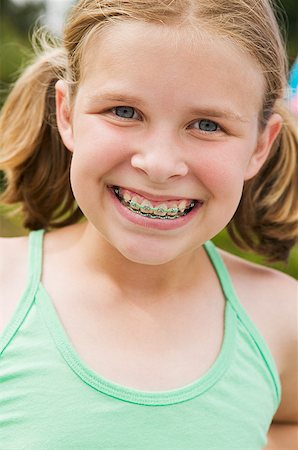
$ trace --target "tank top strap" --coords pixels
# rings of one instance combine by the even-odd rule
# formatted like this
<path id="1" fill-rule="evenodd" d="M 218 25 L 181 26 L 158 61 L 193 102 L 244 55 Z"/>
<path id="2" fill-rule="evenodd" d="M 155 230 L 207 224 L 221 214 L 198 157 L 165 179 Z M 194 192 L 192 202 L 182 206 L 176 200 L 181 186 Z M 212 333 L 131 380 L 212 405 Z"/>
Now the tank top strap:
<path id="1" fill-rule="evenodd" d="M 27 279 L 24 291 L 10 321 L 8 323 L 0 337 L 0 355 L 4 350 L 14 336 L 26 317 L 34 300 L 36 292 L 39 286 L 42 272 L 43 240 L 44 230 L 36 230 L 38 231 L 33 231 L 29 234 L 28 247 L 28 255 L 27 259 L 28 263 L 27 270 Z"/>
<path id="2" fill-rule="evenodd" d="M 234 309 L 237 311 L 239 306 L 237 295 L 235 291 L 228 271 L 218 251 L 212 241 L 208 241 L 204 243 L 204 247 L 211 262 L 216 273 L 226 300 L 230 302 Z"/>
<path id="3" fill-rule="evenodd" d="M 204 245 L 204 247 L 216 273 L 226 299 L 233 308 L 239 320 L 247 331 L 250 337 L 254 342 L 255 345 L 258 349 L 271 376 L 274 386 L 277 398 L 277 404 L 279 404 L 281 399 L 281 384 L 277 368 L 273 357 L 271 351 L 268 346 L 267 343 L 257 328 L 238 299 L 238 297 L 234 289 L 231 278 L 222 258 L 212 241 L 207 241 Z"/>

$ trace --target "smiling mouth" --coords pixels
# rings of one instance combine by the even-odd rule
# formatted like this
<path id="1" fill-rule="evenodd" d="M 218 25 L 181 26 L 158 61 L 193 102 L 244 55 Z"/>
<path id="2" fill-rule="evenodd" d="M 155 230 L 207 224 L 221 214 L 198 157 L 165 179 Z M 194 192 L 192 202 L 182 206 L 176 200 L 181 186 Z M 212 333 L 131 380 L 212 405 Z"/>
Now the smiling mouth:
<path id="1" fill-rule="evenodd" d="M 164 202 L 151 201 L 147 199 L 139 194 L 132 192 L 118 186 L 111 186 L 110 188 L 122 205 L 134 213 L 151 219 L 174 220 L 187 215 L 194 209 L 197 204 L 203 204 L 203 201 L 184 199 L 180 200 L 162 201 Z"/>

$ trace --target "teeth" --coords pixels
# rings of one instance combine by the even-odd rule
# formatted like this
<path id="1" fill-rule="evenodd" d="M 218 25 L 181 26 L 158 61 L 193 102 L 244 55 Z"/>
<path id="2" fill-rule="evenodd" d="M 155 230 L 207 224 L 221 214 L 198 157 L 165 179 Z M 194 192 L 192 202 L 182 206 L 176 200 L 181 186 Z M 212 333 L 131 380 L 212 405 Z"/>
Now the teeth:
<path id="1" fill-rule="evenodd" d="M 165 216 L 167 213 L 167 205 L 165 203 L 158 205 L 155 209 L 154 214 L 163 217 L 161 216 Z"/>
<path id="2" fill-rule="evenodd" d="M 144 199 L 141 205 L 141 209 L 140 207 L 141 212 L 145 213 L 147 214 L 151 212 L 153 207 L 151 203 L 148 200 Z"/>
<path id="3" fill-rule="evenodd" d="M 114 190 L 117 196 L 118 194 L 130 208 L 136 211 L 139 211 L 146 215 L 159 217 L 164 218 L 168 217 L 170 218 L 174 218 L 185 212 L 186 208 L 190 208 L 196 205 L 194 201 L 189 202 L 189 200 L 183 200 L 177 203 L 172 202 L 166 203 L 161 203 L 154 206 L 152 204 L 149 200 L 145 199 L 142 200 L 140 196 L 134 195 L 128 191 L 115 186 Z"/>
<path id="4" fill-rule="evenodd" d="M 178 205 L 179 211 L 183 213 L 185 211 L 186 207 L 186 201 L 184 200 L 180 202 L 179 203 Z"/>
<path id="5" fill-rule="evenodd" d="M 127 203 L 130 202 L 131 198 L 131 196 L 126 190 L 123 195 L 123 198 Z"/>
<path id="6" fill-rule="evenodd" d="M 138 202 L 138 198 L 135 196 L 133 197 L 132 198 L 130 202 L 130 205 L 133 209 L 138 210 L 140 209 Z"/>
<path id="7" fill-rule="evenodd" d="M 174 216 L 178 214 L 179 210 L 177 204 L 174 204 L 168 209 L 168 213 L 166 213 L 170 216 Z"/>

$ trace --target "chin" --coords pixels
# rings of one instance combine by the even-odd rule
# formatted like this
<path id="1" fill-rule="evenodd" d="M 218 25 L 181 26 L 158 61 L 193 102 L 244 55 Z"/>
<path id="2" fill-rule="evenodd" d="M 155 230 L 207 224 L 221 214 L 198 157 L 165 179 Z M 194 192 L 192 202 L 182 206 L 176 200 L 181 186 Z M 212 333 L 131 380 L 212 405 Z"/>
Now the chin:
<path id="1" fill-rule="evenodd" d="M 133 263 L 154 266 L 162 265 L 170 262 L 174 260 L 179 257 L 177 250 L 174 253 L 172 248 L 161 248 L 161 246 L 157 246 L 155 247 L 151 245 L 150 247 L 146 248 L 138 246 L 128 247 L 116 247 L 118 251 L 124 258 Z"/>

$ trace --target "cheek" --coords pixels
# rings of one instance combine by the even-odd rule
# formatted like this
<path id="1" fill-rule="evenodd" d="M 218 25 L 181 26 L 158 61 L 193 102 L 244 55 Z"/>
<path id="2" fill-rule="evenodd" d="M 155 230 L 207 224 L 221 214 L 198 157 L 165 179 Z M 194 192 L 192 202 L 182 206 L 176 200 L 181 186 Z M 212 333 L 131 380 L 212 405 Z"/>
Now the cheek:
<path id="1" fill-rule="evenodd" d="M 217 191 L 220 190 L 226 191 L 226 190 L 243 184 L 244 178 L 244 171 L 245 165 L 229 156 L 225 157 L 220 157 L 216 158 L 216 157 L 211 158 L 206 161 L 202 160 L 197 162 L 193 170 L 197 173 L 201 181 L 208 189 Z"/>
<path id="2" fill-rule="evenodd" d="M 76 164 L 76 160 L 80 164 L 83 170 L 92 172 L 98 172 L 99 177 L 119 164 L 126 160 L 129 154 L 129 147 L 123 132 L 120 128 L 113 127 L 109 124 L 98 120 L 99 117 L 90 115 L 87 120 L 83 121 L 77 126 L 74 141 L 74 146 L 73 163 Z"/>
<path id="3" fill-rule="evenodd" d="M 236 202 L 240 200 L 244 182 L 244 178 L 250 152 L 247 147 L 240 145 L 232 145 L 222 144 L 215 147 L 207 149 L 195 158 L 193 160 L 192 170 L 206 189 L 210 192 L 211 196 L 224 197 L 227 199 L 231 198 L 231 201 Z"/>

